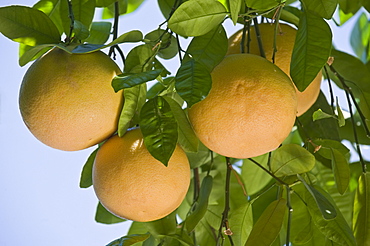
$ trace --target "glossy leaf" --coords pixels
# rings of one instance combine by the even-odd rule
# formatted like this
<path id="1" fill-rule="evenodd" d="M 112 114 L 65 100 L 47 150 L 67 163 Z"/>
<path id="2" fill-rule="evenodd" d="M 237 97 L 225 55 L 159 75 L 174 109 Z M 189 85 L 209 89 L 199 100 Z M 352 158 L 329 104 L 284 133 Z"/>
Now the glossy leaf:
<path id="1" fill-rule="evenodd" d="M 41 44 L 60 43 L 60 36 L 59 31 L 57 27 L 47 15 L 41 11 L 33 8 L 22 6 L 8 6 L 0 8 L 0 32 L 8 38 L 16 42 L 22 43 L 26 45 L 33 46 Z"/>
<path id="2" fill-rule="evenodd" d="M 107 246 L 128 246 L 133 245 L 139 242 L 142 242 L 146 240 L 150 237 L 150 234 L 148 233 L 144 234 L 138 234 L 128 235 L 115 240 L 109 243 Z"/>
<path id="3" fill-rule="evenodd" d="M 350 37 L 350 43 L 352 48 L 355 52 L 356 54 L 361 60 L 366 61 L 366 56 L 367 46 L 370 41 L 370 24 L 368 20 L 368 18 L 365 13 L 362 13 L 358 18 L 352 30 Z"/>
<path id="4" fill-rule="evenodd" d="M 244 2 L 243 0 L 228 0 L 228 4 L 229 4 L 231 18 L 233 22 L 233 23 L 235 26 L 237 22 L 239 17 L 239 13 L 242 5 Z"/>
<path id="5" fill-rule="evenodd" d="M 75 19 L 73 28 L 74 38 L 78 40 L 84 40 L 88 38 L 90 34 L 88 28 L 79 21 Z"/>
<path id="6" fill-rule="evenodd" d="M 258 10 L 265 10 L 270 9 L 277 6 L 278 5 L 278 1 L 272 0 L 263 0 L 265 1 L 257 0 L 245 0 L 246 4 L 249 8 L 252 8 Z"/>
<path id="7" fill-rule="evenodd" d="M 334 115 L 329 114 L 325 112 L 320 109 L 319 109 L 315 111 L 312 116 L 313 121 L 324 119 L 331 118 L 335 118 Z"/>
<path id="8" fill-rule="evenodd" d="M 311 195 L 309 191 L 306 191 L 305 200 L 307 204 L 307 207 L 315 224 L 323 235 L 325 235 L 327 238 L 340 245 L 357 246 L 356 242 L 352 232 L 349 226 L 345 220 L 343 216 L 338 209 L 336 209 L 338 212 L 336 217 L 332 219 L 328 220 L 324 219 L 321 215 L 318 208 L 317 204 Z M 325 195 L 321 195 L 324 197 L 329 196 L 329 195 L 325 193 Z"/>
<path id="9" fill-rule="evenodd" d="M 342 153 L 335 149 L 331 149 L 331 154 L 332 154 L 331 158 L 332 162 L 331 161 L 335 180 L 339 193 L 343 195 L 347 189 L 349 184 L 350 178 L 350 171 L 349 166 L 347 160 L 343 155 Z"/>
<path id="10" fill-rule="evenodd" d="M 219 25 L 218 27 L 203 35 L 202 36 L 194 37 L 188 46 L 187 53 L 191 55 L 192 59 L 203 64 L 210 73 L 215 66 L 219 64 L 225 56 L 227 51 L 228 42 L 226 33 L 222 25 Z"/>
<path id="11" fill-rule="evenodd" d="M 84 41 L 91 44 L 104 44 L 109 38 L 112 25 L 110 22 L 93 22 L 90 29 L 90 36 Z"/>
<path id="12" fill-rule="evenodd" d="M 61 35 L 63 32 L 69 34 L 70 28 L 70 20 L 68 11 L 68 3 L 67 1 L 59 0 L 40 0 L 32 7 L 39 10 L 45 13 L 54 23 L 57 27 Z"/>
<path id="13" fill-rule="evenodd" d="M 80 188 L 87 188 L 93 185 L 92 174 L 93 166 L 94 162 L 98 149 L 98 148 L 91 153 L 83 167 L 81 174 L 80 181 L 80 185 L 79 183 Z"/>
<path id="14" fill-rule="evenodd" d="M 148 100 L 143 106 L 140 113 L 140 125 L 144 138 L 144 143 L 151 155 L 162 163 L 167 166 L 169 160 L 177 144 L 178 134 L 178 126 L 175 118 L 170 106 L 164 98 L 160 97 L 155 97 L 155 98 Z"/>
<path id="15" fill-rule="evenodd" d="M 316 204 L 316 206 L 318 209 L 319 215 L 325 220 L 331 220 L 337 217 L 337 211 L 332 203 L 321 193 L 314 187 L 306 183 L 304 179 L 300 176 L 298 176 L 300 180 L 304 185 L 311 196 L 313 200 Z M 307 196 L 306 194 L 306 198 L 308 199 Z"/>
<path id="16" fill-rule="evenodd" d="M 129 53 L 126 58 L 125 66 L 124 68 L 124 72 L 129 73 L 137 73 L 152 69 L 152 65 L 151 61 L 153 61 L 155 55 L 155 51 L 152 50 L 151 46 L 146 44 L 147 45 L 140 45 L 133 48 Z"/>
<path id="17" fill-rule="evenodd" d="M 345 119 L 343 113 L 339 104 L 338 97 L 336 97 L 336 102 L 337 108 L 336 106 L 338 121 L 339 127 L 343 127 L 345 124 Z"/>
<path id="18" fill-rule="evenodd" d="M 285 212 L 287 209 L 286 200 L 282 198 L 278 199 L 280 200 L 276 200 L 269 205 L 254 225 L 252 230 L 245 245 L 246 246 L 253 246 L 257 245 L 262 246 L 270 246 L 274 241 L 277 237 L 281 229 L 284 220 Z"/>
<path id="19" fill-rule="evenodd" d="M 336 150 L 344 156 L 348 156 L 349 151 L 350 151 L 344 144 L 339 141 L 332 140 L 328 139 L 316 139 L 312 141 L 321 148 L 316 152 L 318 153 L 322 156 L 327 159 L 332 159 L 332 151 L 330 150 L 334 149 Z"/>
<path id="20" fill-rule="evenodd" d="M 238 208 L 231 211 L 230 210 L 229 223 L 230 227 L 233 234 L 232 237 L 235 244 L 236 245 L 245 245 L 245 243 L 252 230 L 253 226 L 253 216 L 252 207 L 250 203 L 247 202 Z"/>
<path id="21" fill-rule="evenodd" d="M 133 31 L 128 32 L 121 35 L 116 39 L 106 45 L 98 44 L 83 44 L 76 47 L 72 52 L 75 53 L 89 53 L 97 51 L 114 45 L 122 43 L 138 42 L 142 40 L 143 37 L 141 32 L 137 30 L 133 30 Z"/>
<path id="22" fill-rule="evenodd" d="M 174 4 L 175 4 L 176 0 L 157 0 L 158 4 L 159 7 L 163 15 L 166 19 L 169 18 L 171 12 L 172 12 Z"/>
<path id="23" fill-rule="evenodd" d="M 315 157 L 308 151 L 302 147 L 298 145 L 294 144 L 286 144 L 275 150 L 272 156 L 271 163 L 271 170 L 277 177 L 288 176 L 304 173 L 310 171 L 315 165 Z"/>
<path id="24" fill-rule="evenodd" d="M 121 112 L 118 124 L 118 135 L 121 137 L 126 133 L 127 129 L 139 123 L 139 117 L 140 111 L 145 102 L 146 96 L 146 84 L 142 84 L 137 86 L 130 88 L 124 90 L 124 97 L 125 101 Z"/>
<path id="25" fill-rule="evenodd" d="M 196 103 L 204 99 L 208 94 L 211 88 L 212 84 L 212 79 L 210 73 L 202 63 L 198 62 L 191 58 L 188 62 L 182 63 L 180 67 L 177 72 L 175 79 L 177 80 L 175 85 L 177 93 L 186 101 L 189 107 L 193 106 Z"/>
<path id="26" fill-rule="evenodd" d="M 356 240 L 359 245 L 370 245 L 370 173 L 362 173 L 358 181 L 358 186 L 356 190 L 356 194 L 354 199 L 353 220 L 353 229 Z"/>
<path id="27" fill-rule="evenodd" d="M 222 22 L 226 15 L 226 10 L 224 6 L 219 2 L 215 0 L 193 0 L 185 2 L 179 6 L 171 17 L 168 22 L 168 27 L 173 31 L 180 35 L 185 36 L 198 36 L 206 34 L 217 26 Z"/>
<path id="28" fill-rule="evenodd" d="M 262 190 L 272 179 L 272 177 L 250 160 L 249 159 L 245 159 L 241 168 L 241 176 L 243 181 L 244 181 L 247 192 L 247 194 L 251 196 Z M 256 157 L 250 159 L 252 159 L 264 167 L 268 169 L 268 163 L 269 155 L 267 152 L 266 154 Z"/>
<path id="29" fill-rule="evenodd" d="M 362 61 L 355 57 L 343 52 L 336 50 L 332 50 L 331 54 L 334 58 L 334 61 L 332 65 L 337 72 L 345 79 L 348 86 L 356 88 L 356 87 L 365 92 L 370 93 L 370 83 L 368 83 L 368 79 L 370 76 L 370 71 Z M 339 87 L 342 87 L 342 84 L 338 84 Z"/>
<path id="30" fill-rule="evenodd" d="M 19 65 L 22 66 L 26 65 L 29 62 L 33 60 L 41 55 L 45 53 L 53 47 L 58 45 L 55 44 L 42 44 L 44 45 L 28 46 L 28 50 L 24 52 L 24 53 L 19 59 Z"/>
<path id="31" fill-rule="evenodd" d="M 188 119 L 186 114 L 179 104 L 173 99 L 169 97 L 165 96 L 166 97 L 163 97 L 169 104 L 177 122 L 178 126 L 178 131 L 179 135 L 178 137 L 178 141 L 181 147 L 187 152 L 196 152 L 198 151 L 199 141 L 196 135 L 195 134 L 191 124 Z"/>
<path id="32" fill-rule="evenodd" d="M 293 51 L 290 69 L 290 74 L 293 81 L 299 90 L 299 91 L 303 91 L 314 79 L 322 68 L 326 63 L 329 56 L 332 44 L 332 34 L 329 25 L 321 18 L 309 12 L 302 12 L 300 16 L 300 20 Z"/>
<path id="33" fill-rule="evenodd" d="M 156 69 L 154 70 L 145 71 L 143 72 L 130 74 L 132 73 L 124 73 L 116 76 L 112 81 L 112 87 L 114 88 L 115 92 L 119 92 L 118 91 L 126 88 L 130 88 L 156 79 L 160 75 L 163 70 L 161 69 Z"/>
<path id="34" fill-rule="evenodd" d="M 89 28 L 92 22 L 94 15 L 95 10 L 96 0 L 71 0 L 73 15 L 74 15 L 74 19 L 80 21 L 85 27 Z"/>
<path id="35" fill-rule="evenodd" d="M 177 55 L 178 51 L 177 41 L 175 37 L 170 33 L 164 30 L 160 29 L 157 29 L 145 35 L 144 39 L 146 43 L 149 43 L 153 45 L 153 47 L 159 45 L 158 56 L 164 59 L 170 59 Z"/>
<path id="36" fill-rule="evenodd" d="M 176 220 L 176 210 L 168 215 L 160 219 L 154 221 L 146 222 L 145 221 L 144 225 L 149 231 L 152 235 L 156 237 L 162 235 L 172 235 L 176 233 L 176 229 L 177 225 Z"/>
<path id="37" fill-rule="evenodd" d="M 194 230 L 194 229 L 199 222 L 203 217 L 205 214 L 207 210 L 209 197 L 211 192 L 213 183 L 213 179 L 212 176 L 208 175 L 207 176 L 203 178 L 202 183 L 200 187 L 200 191 L 199 196 L 197 200 L 194 205 L 195 205 L 195 208 L 187 218 L 186 217 L 185 224 L 186 228 L 189 233 Z"/>
<path id="38" fill-rule="evenodd" d="M 104 208 L 100 202 L 99 201 L 97 208 L 95 217 L 95 221 L 99 223 L 106 224 L 113 224 L 122 222 L 127 220 L 118 217 L 114 215 Z"/>
<path id="39" fill-rule="evenodd" d="M 337 7 L 338 1 L 339 0 L 304 0 L 302 1 L 304 6 L 307 11 L 311 11 L 318 15 L 318 16 L 322 17 L 326 19 L 331 19 Z"/>
<path id="40" fill-rule="evenodd" d="M 339 132 L 339 127 L 336 119 L 331 119 L 331 118 L 314 121 L 312 119 L 312 114 L 319 109 L 322 109 L 323 111 L 333 113 L 330 105 L 329 105 L 325 96 L 321 91 L 317 100 L 309 110 L 301 116 L 299 118 L 301 124 L 297 124 L 302 139 L 306 139 L 308 136 L 312 139 L 321 138 L 326 139 L 330 139 L 340 141 Z M 304 130 L 301 128 L 303 124 Z"/>

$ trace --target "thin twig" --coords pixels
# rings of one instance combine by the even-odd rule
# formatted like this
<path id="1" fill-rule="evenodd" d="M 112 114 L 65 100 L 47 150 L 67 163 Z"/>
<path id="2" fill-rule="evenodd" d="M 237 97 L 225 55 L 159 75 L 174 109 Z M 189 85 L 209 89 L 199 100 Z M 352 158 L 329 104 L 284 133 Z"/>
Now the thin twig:
<path id="1" fill-rule="evenodd" d="M 70 21 L 70 30 L 69 34 L 66 38 L 66 43 L 69 44 L 70 44 L 73 38 L 72 38 L 74 27 L 74 16 L 73 11 L 72 4 L 70 0 L 67 0 L 68 4 L 69 16 L 68 14 Z"/>
<path id="2" fill-rule="evenodd" d="M 249 158 L 247 159 L 251 161 L 258 166 L 268 174 L 276 180 L 283 185 L 289 185 L 282 180 L 273 174 L 259 163 L 251 158 Z"/>
<path id="3" fill-rule="evenodd" d="M 260 56 L 264 57 L 265 59 L 266 57 L 265 52 L 263 46 L 262 39 L 261 37 L 259 28 L 257 19 L 255 18 L 253 18 L 253 20 L 256 36 L 259 48 L 260 54 Z"/>
<path id="4" fill-rule="evenodd" d="M 291 205 L 291 196 L 290 191 L 291 193 L 291 189 L 290 187 L 286 185 L 287 197 L 288 216 L 287 227 L 286 241 L 286 245 L 289 245 L 290 243 L 291 224 L 293 209 Z"/>
<path id="5" fill-rule="evenodd" d="M 335 112 L 334 105 L 334 94 L 333 90 L 332 85 L 329 74 L 327 70 L 326 66 L 324 66 L 324 70 L 328 81 L 330 96 L 331 104 L 332 111 Z"/>
<path id="6" fill-rule="evenodd" d="M 280 19 L 282 6 L 280 6 L 276 11 L 274 15 L 275 16 L 275 20 L 274 35 L 273 44 L 273 48 L 272 63 L 275 63 L 275 55 L 278 50 L 277 51 L 277 46 L 276 41 L 277 43 L 277 38 L 279 26 L 279 21 Z"/>
<path id="7" fill-rule="evenodd" d="M 113 40 L 117 39 L 118 35 L 118 27 L 120 11 L 119 10 L 119 3 L 117 0 L 114 4 L 114 14 L 113 33 Z M 125 57 L 123 52 L 120 48 L 118 44 L 117 44 L 110 47 L 108 55 L 110 56 L 114 55 L 113 56 L 114 61 L 116 58 L 115 50 L 117 50 L 121 57 L 123 62 L 123 66 L 125 63 Z"/>
<path id="8" fill-rule="evenodd" d="M 193 200 L 194 202 L 198 199 L 200 191 L 200 183 L 199 172 L 199 168 L 197 167 L 193 169 L 194 179 L 194 191 Z"/>
<path id="9" fill-rule="evenodd" d="M 219 228 L 217 241 L 217 245 L 223 245 L 224 238 L 222 235 L 222 229 L 225 228 L 225 229 L 224 233 L 227 235 L 230 242 L 230 245 L 234 245 L 233 241 L 231 237 L 232 233 L 231 229 L 229 228 L 228 215 L 230 208 L 230 182 L 232 167 L 230 160 L 230 158 L 226 157 L 226 166 L 227 170 L 226 174 L 225 195 L 225 203 L 224 210 L 222 214 L 222 216 L 221 223 Z"/>

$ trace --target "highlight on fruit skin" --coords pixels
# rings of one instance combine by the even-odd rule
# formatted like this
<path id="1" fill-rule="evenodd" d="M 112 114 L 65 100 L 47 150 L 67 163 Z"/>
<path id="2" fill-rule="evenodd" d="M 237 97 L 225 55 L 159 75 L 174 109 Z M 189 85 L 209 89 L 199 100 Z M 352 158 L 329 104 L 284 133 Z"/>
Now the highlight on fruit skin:
<path id="1" fill-rule="evenodd" d="M 190 184 L 190 167 L 186 154 L 178 144 L 175 149 L 168 163 L 167 167 L 159 161 L 151 156 L 144 144 L 142 133 L 138 127 L 125 133 L 121 138 L 116 135 L 107 140 L 98 150 L 93 167 L 93 186 L 96 194 L 102 205 L 109 211 L 119 217 L 131 220 L 143 222 L 156 220 L 165 217 L 179 207 L 185 197 Z"/>
<path id="2" fill-rule="evenodd" d="M 227 56 L 214 69 L 211 73 L 212 79 L 212 87 L 207 97 L 191 107 L 188 111 L 189 119 L 193 126 L 195 132 L 202 143 L 211 150 L 224 156 L 243 159 L 261 155 L 277 148 L 289 134 L 295 122 L 297 106 L 296 92 L 290 78 L 275 65 L 262 57 L 250 54 L 236 54 Z"/>
<path id="3" fill-rule="evenodd" d="M 113 60 L 101 51 L 85 54 L 70 54 L 59 48 L 54 48 L 38 59 L 32 64 L 24 75 L 19 95 L 19 107 L 23 120 L 30 131 L 38 140 L 51 147 L 62 150 L 73 151 L 88 148 L 106 139 L 116 131 L 119 117 L 123 103 L 123 96 L 122 91 L 115 93 L 111 85 L 112 79 L 122 72 Z"/>
<path id="4" fill-rule="evenodd" d="M 277 51 L 275 54 L 275 65 L 276 65 L 290 77 L 290 70 L 291 56 L 293 51 L 295 39 L 297 31 L 296 29 L 287 24 L 279 23 L 278 32 L 276 39 L 276 45 Z M 322 72 L 320 71 L 308 87 L 302 92 L 301 92 L 296 88 L 298 104 L 297 111 L 297 116 L 300 116 L 308 110 L 316 101 L 320 92 L 320 88 L 322 79 Z M 272 62 L 275 25 L 267 23 L 262 23 L 258 25 L 266 58 L 267 59 Z M 243 34 L 243 28 L 231 35 L 228 41 L 228 48 L 227 55 L 241 53 L 241 42 Z M 261 55 L 254 26 L 251 26 L 249 34 L 250 38 L 249 49 L 249 53 L 257 55 Z M 247 42 L 245 42 L 245 47 L 244 51 L 247 52 Z"/>

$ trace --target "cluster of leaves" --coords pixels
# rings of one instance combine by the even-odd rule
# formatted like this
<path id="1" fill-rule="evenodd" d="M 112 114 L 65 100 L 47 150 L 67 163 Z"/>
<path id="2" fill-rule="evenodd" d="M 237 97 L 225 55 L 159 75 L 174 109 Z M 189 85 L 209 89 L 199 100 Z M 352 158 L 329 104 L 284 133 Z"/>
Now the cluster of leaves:
<path id="1" fill-rule="evenodd" d="M 128 245 L 247 245 L 366 245 L 370 243 L 370 174 L 366 171 L 367 161 L 362 158 L 360 145 L 370 145 L 368 122 L 370 118 L 370 24 L 368 14 L 370 5 L 368 0 L 304 0 L 298 1 L 270 0 L 157 0 L 165 20 L 157 29 L 144 35 L 137 29 L 117 36 L 117 28 L 113 28 L 113 38 L 110 42 L 112 21 L 92 22 L 96 8 L 103 8 L 103 18 L 114 18 L 113 27 L 119 16 L 134 11 L 144 0 L 41 0 L 32 7 L 12 6 L 0 8 L 0 32 L 12 40 L 20 43 L 20 65 L 24 65 L 56 46 L 68 52 L 77 54 L 93 52 L 107 47 L 120 52 L 124 60 L 124 71 L 111 82 L 115 91 L 124 90 L 125 103 L 119 120 L 118 133 L 121 137 L 131 127 L 139 125 L 143 133 L 146 146 L 152 155 L 166 165 L 177 143 L 186 151 L 193 171 L 191 186 L 185 200 L 175 212 L 160 220 L 146 223 L 133 222 L 127 235 L 112 242 L 109 246 Z M 225 56 L 227 49 L 227 37 L 222 23 L 230 20 L 236 25 L 246 25 L 259 16 L 263 16 L 262 20 L 284 21 L 296 26 L 298 30 L 291 65 L 291 76 L 298 89 L 302 91 L 307 87 L 319 71 L 323 69 L 330 89 L 333 82 L 345 92 L 350 116 L 345 118 L 332 90 L 328 98 L 322 93 L 310 110 L 297 119 L 296 127 L 279 149 L 258 157 L 243 160 L 224 157 L 211 152 L 199 142 L 187 118 L 185 104 L 188 108 L 207 97 L 212 85 L 210 72 Z M 332 48 L 332 34 L 326 20 L 333 20 L 340 26 L 358 13 L 356 23 L 352 31 L 351 41 L 356 57 Z M 92 168 L 97 149 L 88 158 L 82 172 L 80 187 L 85 188 L 92 186 Z M 102 205 L 98 204 L 95 221 L 108 224 L 126 221 L 109 213 Z M 161 59 L 180 59 L 181 63 L 174 77 L 161 63 Z M 124 56 L 118 45 L 127 42 L 138 43 Z M 181 39 L 190 37 L 191 41 L 185 51 L 181 46 Z M 343 143 L 346 139 L 355 149 L 351 152 Z M 147 82 L 157 82 L 147 90 Z M 359 161 L 351 161 L 354 155 L 359 157 Z M 77 44 L 72 50 L 68 47 L 72 43 Z M 334 13 L 339 13 L 339 20 L 333 17 Z"/>

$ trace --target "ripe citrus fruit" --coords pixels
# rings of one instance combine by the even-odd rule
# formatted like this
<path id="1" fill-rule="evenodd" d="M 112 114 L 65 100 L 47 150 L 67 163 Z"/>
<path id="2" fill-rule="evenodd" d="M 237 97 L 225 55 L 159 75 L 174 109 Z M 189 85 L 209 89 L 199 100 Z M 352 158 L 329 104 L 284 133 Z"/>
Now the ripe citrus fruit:
<path id="1" fill-rule="evenodd" d="M 225 156 L 237 158 L 247 158 L 257 156 L 273 150 L 278 147 L 291 131 L 295 121 L 297 105 L 295 89 L 289 77 L 275 65 L 262 57 L 250 54 L 227 55 L 223 60 L 212 72 L 212 87 L 207 97 L 189 109 L 189 118 L 198 137 L 204 145 L 215 152 Z"/>
<path id="2" fill-rule="evenodd" d="M 275 54 L 275 64 L 290 77 L 290 69 L 291 57 L 293 50 L 297 30 L 286 24 L 279 24 L 279 29 L 276 40 L 276 45 L 277 51 Z M 299 116 L 306 112 L 313 104 L 316 100 L 319 94 L 321 85 L 322 73 L 320 72 L 311 83 L 302 93 L 296 88 L 298 105 L 297 110 L 297 116 Z M 268 60 L 272 61 L 273 52 L 274 32 L 275 25 L 267 23 L 258 24 L 265 54 Z M 240 48 L 243 32 L 243 30 L 239 30 L 229 38 L 229 46 L 227 54 L 236 54 L 241 53 L 241 46 Z M 259 48 L 255 30 L 253 26 L 250 27 L 250 36 L 249 53 L 257 55 L 261 54 Z M 247 47 L 245 48 L 245 52 L 247 52 Z M 246 46 L 248 42 L 244 42 Z"/>
<path id="3" fill-rule="evenodd" d="M 102 205 L 108 210 L 117 216 L 123 218 L 141 222 L 157 220 L 173 212 L 182 202 L 188 190 L 190 179 L 190 166 L 186 155 L 179 145 L 177 146 L 169 162 L 167 167 L 163 164 L 151 156 L 144 144 L 143 137 L 139 128 L 129 131 L 121 138 L 116 135 L 107 140 L 100 148 L 97 153 L 93 168 L 93 184 L 95 192 Z"/>
<path id="4" fill-rule="evenodd" d="M 121 73 L 119 67 L 107 55 L 100 51 L 87 54 L 70 54 L 58 48 L 54 48 L 32 64 L 24 76 L 20 90 L 19 101 L 20 112 L 25 123 L 33 135 L 46 145 L 58 149 L 71 151 L 83 149 L 94 145 L 111 136 L 117 130 L 117 123 L 123 102 L 122 91 L 115 93 L 110 83 L 114 76 Z"/>

